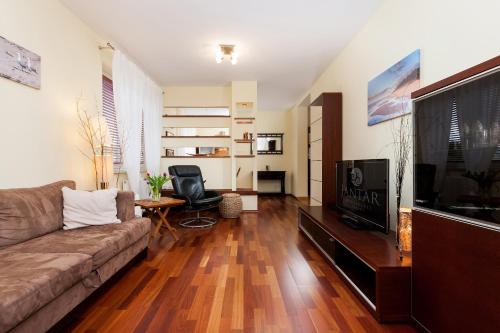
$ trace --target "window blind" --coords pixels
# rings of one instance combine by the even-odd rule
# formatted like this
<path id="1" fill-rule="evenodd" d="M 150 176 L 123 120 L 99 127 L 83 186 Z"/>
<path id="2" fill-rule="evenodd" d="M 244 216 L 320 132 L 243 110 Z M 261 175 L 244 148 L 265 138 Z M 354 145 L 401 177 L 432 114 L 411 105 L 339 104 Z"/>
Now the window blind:
<path id="1" fill-rule="evenodd" d="M 113 84 L 112 80 L 104 76 L 103 75 L 102 84 L 103 108 L 103 115 L 106 121 L 107 126 L 109 134 L 111 138 L 112 147 L 113 163 L 117 165 L 122 164 L 121 147 L 121 142 L 118 130 L 116 114 L 114 105 Z M 141 135 L 141 165 L 144 164 L 144 122 L 142 118 Z"/>
<path id="2" fill-rule="evenodd" d="M 461 140 L 459 126 L 457 108 L 457 102 L 455 99 L 452 104 L 451 123 L 449 141 L 448 158 L 448 162 L 464 162 L 463 149 Z M 500 143 L 496 148 L 493 158 L 494 161 L 500 161 Z M 500 113 L 496 116 L 500 118 L 500 117 Z M 500 119 L 496 120 L 500 123 Z"/>
<path id="3" fill-rule="evenodd" d="M 459 127 L 458 122 L 458 117 L 456 101 L 455 99 L 452 104 L 451 120 L 450 135 L 449 139 L 448 160 L 450 162 L 463 162 L 464 158 L 463 157 L 463 148 L 461 143 Z"/>

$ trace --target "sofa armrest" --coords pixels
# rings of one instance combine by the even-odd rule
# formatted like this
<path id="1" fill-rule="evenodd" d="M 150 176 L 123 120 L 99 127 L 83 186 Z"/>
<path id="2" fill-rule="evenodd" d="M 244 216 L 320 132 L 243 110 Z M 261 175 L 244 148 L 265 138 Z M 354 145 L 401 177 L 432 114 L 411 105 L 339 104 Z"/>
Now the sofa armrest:
<path id="1" fill-rule="evenodd" d="M 117 195 L 116 201 L 117 209 L 117 217 L 123 222 L 130 220 L 135 218 L 134 192 L 129 191 L 125 192 L 120 190 Z"/>

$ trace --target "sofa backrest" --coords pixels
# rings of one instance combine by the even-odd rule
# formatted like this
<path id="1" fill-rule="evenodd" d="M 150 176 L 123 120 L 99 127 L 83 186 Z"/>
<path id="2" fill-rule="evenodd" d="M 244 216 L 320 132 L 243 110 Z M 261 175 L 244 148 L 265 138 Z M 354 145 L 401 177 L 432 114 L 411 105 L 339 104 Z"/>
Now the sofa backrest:
<path id="1" fill-rule="evenodd" d="M 75 190 L 75 181 L 60 181 L 49 185 L 33 188 L 10 189 L 0 190 L 0 248 L 19 243 L 57 230 L 63 228 L 63 198 L 61 190 L 65 186 Z"/>

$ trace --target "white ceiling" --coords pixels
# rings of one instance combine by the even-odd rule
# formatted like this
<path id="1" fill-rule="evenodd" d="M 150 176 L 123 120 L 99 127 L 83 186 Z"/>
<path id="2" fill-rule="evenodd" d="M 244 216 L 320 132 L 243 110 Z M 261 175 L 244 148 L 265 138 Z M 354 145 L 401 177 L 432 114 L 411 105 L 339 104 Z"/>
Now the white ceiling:
<path id="1" fill-rule="evenodd" d="M 118 45 L 161 85 L 223 85 L 234 80 L 257 80 L 259 84 L 259 110 L 283 110 L 293 105 L 367 20 L 381 0 L 156 0 L 62 0 L 72 11 L 104 38 Z M 239 56 L 239 64 L 233 66 L 227 60 L 220 64 L 215 63 L 215 44 L 237 44 Z"/>

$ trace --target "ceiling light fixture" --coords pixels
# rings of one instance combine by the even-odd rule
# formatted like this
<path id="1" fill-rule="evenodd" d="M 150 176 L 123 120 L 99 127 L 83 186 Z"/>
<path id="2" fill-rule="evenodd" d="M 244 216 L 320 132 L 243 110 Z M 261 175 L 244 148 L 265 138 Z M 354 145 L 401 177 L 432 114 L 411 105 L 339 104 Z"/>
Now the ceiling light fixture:
<path id="1" fill-rule="evenodd" d="M 238 55 L 235 49 L 235 45 L 231 45 L 221 44 L 217 46 L 215 58 L 217 63 L 221 63 L 226 57 L 228 57 L 233 65 L 237 64 L 238 60 Z"/>

